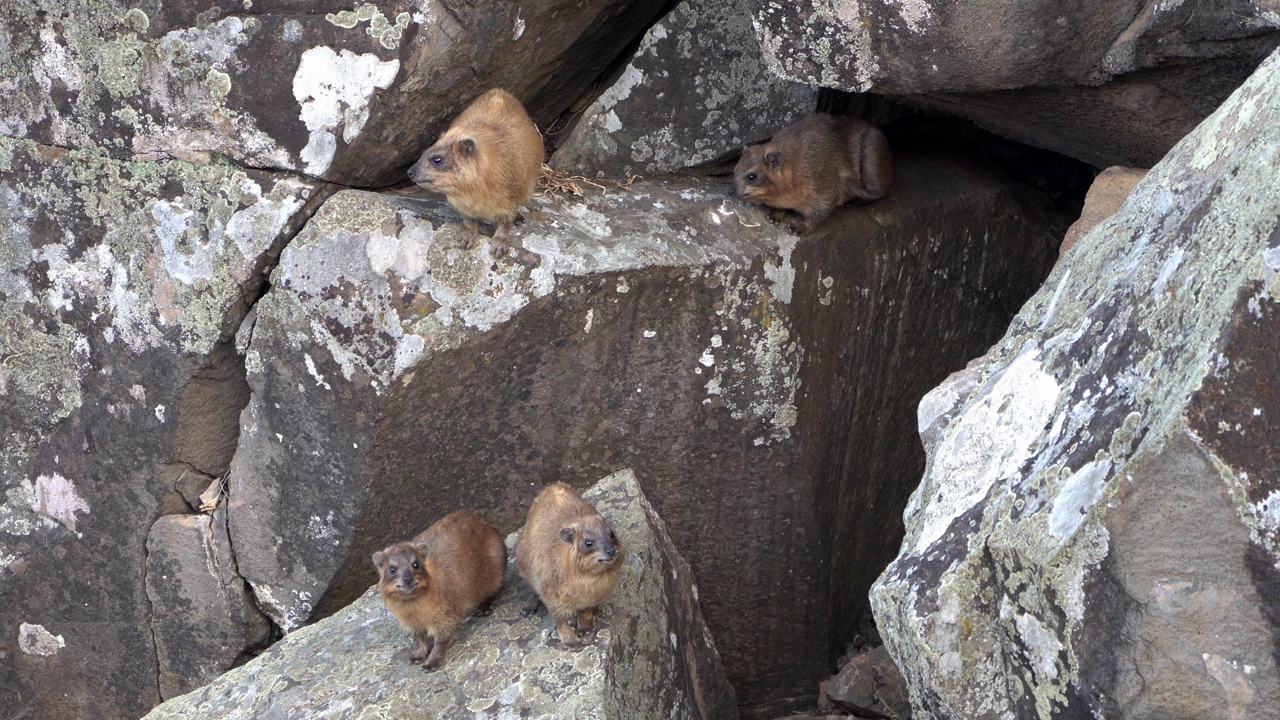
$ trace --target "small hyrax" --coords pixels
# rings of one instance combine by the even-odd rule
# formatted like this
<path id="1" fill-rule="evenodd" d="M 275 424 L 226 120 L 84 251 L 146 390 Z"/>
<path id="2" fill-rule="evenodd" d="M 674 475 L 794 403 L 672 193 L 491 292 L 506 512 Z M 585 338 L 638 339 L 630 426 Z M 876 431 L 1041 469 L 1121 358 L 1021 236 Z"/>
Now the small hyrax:
<path id="1" fill-rule="evenodd" d="M 426 660 L 426 668 L 431 671 L 442 666 L 457 625 L 474 612 L 486 613 L 501 587 L 507 556 L 506 547 L 499 532 L 488 520 L 473 512 L 460 509 L 440 520 L 408 542 L 396 543 L 373 555 L 372 559 L 379 572 L 378 586 L 386 605 L 401 624 L 414 633 L 417 644 L 409 659 L 415 663 Z"/>
<path id="2" fill-rule="evenodd" d="M 519 207 L 532 196 L 540 175 L 544 151 L 541 135 L 519 100 L 503 89 L 495 88 L 485 92 L 458 115 L 449 128 L 419 159 L 409 170 L 409 177 L 421 187 L 444 194 L 448 203 L 465 218 L 458 246 L 471 249 L 479 232 L 478 220 L 496 223 L 491 252 L 497 257 L 507 253 L 513 222 L 519 217 Z"/>
<path id="3" fill-rule="evenodd" d="M 819 113 L 808 115 L 781 130 L 770 139 L 746 148 L 734 171 L 734 193 L 744 200 L 763 204 L 771 209 L 769 213 L 774 222 L 781 223 L 788 209 L 800 216 L 788 225 L 798 235 L 807 235 L 839 205 L 855 200 L 868 201 L 884 197 L 893 181 L 893 161 L 887 140 L 881 131 L 860 119 Z"/>
<path id="4" fill-rule="evenodd" d="M 566 646 L 577 647 L 582 644 L 577 635 L 584 635 L 594 629 L 594 611 L 608 600 L 617 582 L 626 553 L 612 529 L 595 508 L 584 500 L 567 484 L 558 482 L 545 487 L 530 506 L 527 520 L 516 546 L 517 567 L 534 592 L 523 612 L 527 615 L 536 614 L 539 604 L 545 605 L 555 622 L 560 637 Z M 576 634 L 569 621 L 576 618 Z"/>

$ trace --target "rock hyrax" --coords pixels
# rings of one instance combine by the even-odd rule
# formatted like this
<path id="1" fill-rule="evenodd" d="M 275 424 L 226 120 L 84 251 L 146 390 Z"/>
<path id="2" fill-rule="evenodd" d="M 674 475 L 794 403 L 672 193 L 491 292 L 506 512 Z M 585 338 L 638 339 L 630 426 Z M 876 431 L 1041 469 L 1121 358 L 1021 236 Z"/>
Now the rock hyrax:
<path id="1" fill-rule="evenodd" d="M 426 660 L 426 669 L 433 670 L 442 666 L 457 625 L 475 611 L 487 612 L 501 586 L 507 557 L 506 547 L 499 532 L 488 520 L 470 511 L 458 510 L 438 521 L 409 542 L 396 543 L 373 555 L 372 559 L 379 572 L 378 586 L 386 605 L 401 624 L 414 633 L 417 644 L 409 659 L 415 663 Z"/>
<path id="2" fill-rule="evenodd" d="M 532 196 L 540 175 L 544 151 L 541 135 L 519 100 L 505 90 L 494 88 L 485 92 L 458 115 L 450 127 L 419 159 L 409 170 L 409 177 L 421 187 L 444 194 L 450 205 L 464 217 L 463 229 L 458 246 L 470 250 L 478 236 L 478 220 L 496 223 L 492 250 L 496 257 L 508 251 L 510 232 L 520 206 Z"/>
<path id="3" fill-rule="evenodd" d="M 787 209 L 800 215 L 788 227 L 799 235 L 808 234 L 831 213 L 836 206 L 854 200 L 868 201 L 884 197 L 893 181 L 892 157 L 887 140 L 880 130 L 857 118 L 817 113 L 806 116 L 781 130 L 770 139 L 746 148 L 734 171 L 734 193 L 744 200 L 764 204 L 770 208 L 770 218 L 781 223 Z"/>
<path id="4" fill-rule="evenodd" d="M 517 564 L 521 575 L 536 592 L 524 609 L 526 615 L 536 613 L 539 603 L 544 604 L 555 622 L 561 639 L 568 647 L 581 646 L 578 636 L 594 629 L 594 610 L 608 600 L 618 580 L 622 564 L 626 557 L 625 550 L 604 518 L 566 483 L 558 482 L 545 487 L 530 506 L 527 521 L 516 545 Z M 576 617 L 577 633 L 570 625 L 570 620 Z"/>

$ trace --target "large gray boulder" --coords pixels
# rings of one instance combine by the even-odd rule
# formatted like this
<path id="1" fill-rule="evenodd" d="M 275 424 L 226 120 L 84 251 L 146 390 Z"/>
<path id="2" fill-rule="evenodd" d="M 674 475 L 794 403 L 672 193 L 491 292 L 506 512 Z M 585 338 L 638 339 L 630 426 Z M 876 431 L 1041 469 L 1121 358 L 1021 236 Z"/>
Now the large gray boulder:
<path id="1" fill-rule="evenodd" d="M 930 2 L 829 3 L 811 0 L 789 3 L 750 0 L 756 31 L 768 66 L 782 78 L 849 91 L 874 91 L 893 95 L 912 104 L 962 115 L 1005 137 L 1059 152 L 1098 166 L 1123 165 L 1149 167 L 1211 111 L 1280 43 L 1280 16 L 1272 3 L 1259 0 L 1231 3 L 1141 2 L 1137 0 L 1101 0 L 1064 4 L 1027 3 L 1016 0 L 937 0 Z"/>
<path id="2" fill-rule="evenodd" d="M 907 533 L 898 558 L 877 581 L 871 595 L 878 627 L 909 683 L 914 707 L 928 717 L 1273 717 L 1280 702 L 1276 612 L 1280 593 L 1280 462 L 1276 447 L 1280 400 L 1275 391 L 1280 353 L 1280 172 L 1280 57 L 1277 52 L 1219 109 L 1140 181 L 1120 210 L 1081 237 L 987 355 L 931 392 L 919 405 L 919 426 L 930 457 L 927 471 L 906 512 Z"/>
<path id="3" fill-rule="evenodd" d="M 658 13 L 661 0 L 554 0 L 533 10 L 514 3 L 411 2 L 404 0 L 216 3 L 176 0 L 158 2 L 15 0 L 0 7 L 0 133 L 63 147 L 102 149 L 117 157 L 227 157 L 246 166 L 294 170 L 349 185 L 375 186 L 403 180 L 403 170 L 468 102 L 488 87 L 502 85 L 525 101 L 537 122 L 546 125 L 577 98 Z"/>
<path id="4" fill-rule="evenodd" d="M 817 93 L 815 87 L 780 79 L 765 67 L 745 1 L 683 0 L 649 30 L 617 81 L 588 106 L 569 135 L 560 142 L 550 164 L 557 169 L 590 177 L 664 174 L 711 163 L 741 150 L 743 145 L 763 139 L 816 107 Z"/>
<path id="5" fill-rule="evenodd" d="M 765 708 L 812 695 L 854 627 L 871 582 L 896 551 L 901 527 L 895 512 L 869 516 L 865 507 L 903 508 L 924 461 L 912 422 L 916 398 L 993 341 L 1054 260 L 1056 246 L 1034 197 L 962 158 L 904 157 L 894 193 L 875 204 L 841 211 L 803 242 L 771 225 L 760 209 L 728 200 L 723 182 L 671 181 L 531 202 L 513 238 L 524 254 L 493 260 L 485 244 L 466 252 L 456 249 L 457 217 L 433 199 L 345 190 L 331 198 L 282 254 L 268 294 L 258 303 L 246 361 L 251 392 L 229 483 L 229 521 L 239 567 L 263 609 L 287 632 L 341 608 L 367 589 L 370 553 L 455 507 L 471 507 L 513 530 L 541 484 L 560 478 L 579 485 L 621 467 L 633 467 L 699 578 L 708 621 L 743 706 Z"/>
<path id="6" fill-rule="evenodd" d="M 629 469 L 603 479 L 583 494 L 609 521 L 629 553 L 611 600 L 598 615 L 597 632 L 582 650 L 572 651 L 562 645 L 547 613 L 524 619 L 520 610 L 531 591 L 510 563 L 492 615 L 466 621 L 440 670 L 428 673 L 407 661 L 413 640 L 388 611 L 374 586 L 338 614 L 293 633 L 256 659 L 192 693 L 167 702 L 145 716 L 152 720 L 171 718 L 223 720 L 322 716 L 333 718 L 371 717 L 532 717 L 729 720 L 738 716 L 733 694 L 700 613 L 695 579 Z M 365 572 L 366 583 L 376 575 L 370 565 Z"/>
<path id="7" fill-rule="evenodd" d="M 148 534 L 159 516 L 193 512 L 177 486 L 182 478 L 216 476 L 227 471 L 236 442 L 238 414 L 249 396 L 242 363 L 230 343 L 250 303 L 262 289 L 264 269 L 325 193 L 319 184 L 284 175 L 180 162 L 120 162 L 98 155 L 0 137 L 0 678 L 0 706 L 29 717 L 134 717 L 158 702 L 157 636 L 147 590 L 167 593 L 179 579 L 177 574 L 146 576 L 150 554 L 169 548 L 169 539 Z M 189 652 L 201 652 L 203 640 L 222 631 L 235 636 L 266 623 L 251 607 L 207 626 L 207 637 L 189 642 Z M 222 656 L 220 671 L 230 665 L 241 646 Z M 46 643 L 24 643 L 24 638 L 46 638 Z M 204 566 L 182 568 L 198 575 Z"/>

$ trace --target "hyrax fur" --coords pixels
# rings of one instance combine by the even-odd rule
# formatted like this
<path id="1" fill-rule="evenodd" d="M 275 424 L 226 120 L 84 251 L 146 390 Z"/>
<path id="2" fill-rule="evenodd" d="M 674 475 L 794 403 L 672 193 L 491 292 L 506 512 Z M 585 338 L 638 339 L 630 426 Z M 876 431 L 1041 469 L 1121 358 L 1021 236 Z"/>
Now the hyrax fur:
<path id="1" fill-rule="evenodd" d="M 386 605 L 401 624 L 415 634 L 416 646 L 410 657 L 411 663 L 426 661 L 426 668 L 431 671 L 442 666 L 457 625 L 475 611 L 486 614 L 501 586 L 507 555 L 502 536 L 488 520 L 470 511 L 458 510 L 440 520 L 408 542 L 396 543 L 373 555 L 372 559 L 379 572 L 378 586 Z"/>
<path id="2" fill-rule="evenodd" d="M 734 192 L 743 199 L 768 206 L 771 219 L 780 223 L 789 209 L 800 216 L 788 226 L 799 235 L 807 235 L 839 205 L 854 200 L 869 201 L 884 197 L 893 181 L 892 157 L 887 139 L 881 131 L 861 119 L 817 113 L 805 116 L 762 143 L 747 147 L 734 170 Z"/>
<path id="3" fill-rule="evenodd" d="M 518 208 L 532 196 L 540 175 L 544 152 L 542 137 L 519 100 L 503 89 L 495 88 L 485 92 L 458 115 L 449 128 L 419 159 L 409 170 L 409 177 L 421 187 L 444 194 L 450 205 L 465 218 L 459 244 L 462 249 L 471 249 L 477 237 L 479 220 L 496 223 L 492 249 L 494 256 L 506 255 L 513 223 L 519 216 Z"/>
<path id="4" fill-rule="evenodd" d="M 559 635 L 566 646 L 577 647 L 582 644 L 578 637 L 594 629 L 594 611 L 608 600 L 618 580 L 626 552 L 613 531 L 592 505 L 583 500 L 569 485 L 559 482 L 548 486 L 537 496 L 530 508 L 527 520 L 516 546 L 518 571 L 535 591 L 524 611 L 526 615 L 536 613 L 539 603 L 545 605 L 556 624 Z M 569 622 L 576 617 L 576 634 Z"/>

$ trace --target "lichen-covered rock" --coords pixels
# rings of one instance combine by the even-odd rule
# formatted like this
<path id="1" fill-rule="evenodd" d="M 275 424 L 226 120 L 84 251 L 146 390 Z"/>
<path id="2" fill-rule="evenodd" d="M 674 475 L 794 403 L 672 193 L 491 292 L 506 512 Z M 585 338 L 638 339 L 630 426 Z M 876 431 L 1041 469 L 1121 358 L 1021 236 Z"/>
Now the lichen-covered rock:
<path id="1" fill-rule="evenodd" d="M 234 720 L 244 718 L 323 716 L 330 717 L 535 717 L 721 720 L 738 717 L 734 696 L 700 612 L 695 578 L 628 469 L 603 479 L 583 494 L 607 518 L 629 552 L 610 602 L 598 613 L 595 637 L 576 653 L 562 645 L 547 613 L 522 618 L 521 609 L 530 592 L 511 562 L 492 614 L 463 623 L 441 669 L 430 673 L 407 661 L 413 640 L 386 609 L 375 587 L 333 616 L 295 632 L 256 659 L 196 691 L 164 703 L 145 717 L 155 720 L 167 718 Z M 375 576 L 370 566 L 365 581 Z"/>
<path id="2" fill-rule="evenodd" d="M 658 0 L 602 0 L 545 2 L 534 12 L 515 3 L 457 3 L 450 0 L 324 0 L 306 3 L 237 1 L 220 4 L 179 0 L 141 4 L 119 0 L 15 0 L 0 7 L 0 133 L 64 147 L 102 149 L 117 157 L 227 157 L 247 166 L 294 170 L 352 185 L 383 185 L 403 178 L 403 170 L 465 105 L 487 87 L 502 85 L 529 103 L 536 122 L 548 123 L 588 87 L 618 52 L 641 32 L 664 4 Z"/>
<path id="3" fill-rule="evenodd" d="M 244 580 L 238 575 L 226 527 L 226 510 L 221 508 L 210 514 L 177 514 L 161 516 L 151 527 L 147 542 L 146 590 L 151 606 L 151 631 L 155 639 L 161 699 L 170 698 L 205 684 L 224 672 L 248 649 L 266 642 L 271 628 L 266 618 L 256 610 Z"/>
<path id="4" fill-rule="evenodd" d="M 984 357 L 934 390 L 920 403 L 919 422 L 930 465 L 906 513 L 907 533 L 899 557 L 878 580 L 871 595 L 878 627 L 910 685 L 914 707 L 929 717 L 1272 717 L 1280 702 L 1276 636 L 1280 575 L 1280 462 L 1275 446 L 1280 400 L 1274 389 L 1280 348 L 1280 172 L 1280 57 L 1277 52 L 1219 109 L 1138 183 L 1121 210 L 1087 233 L 1018 315 L 1005 338 Z"/>
<path id="5" fill-rule="evenodd" d="M 1060 258 L 1083 236 L 1108 217 L 1118 211 L 1133 189 L 1146 174 L 1147 170 L 1115 166 L 1105 170 L 1097 176 L 1089 187 L 1080 216 L 1068 229 L 1059 250 Z"/>
<path id="6" fill-rule="evenodd" d="M 248 395 L 241 362 L 229 345 L 249 301 L 261 290 L 263 269 L 323 194 L 313 182 L 255 171 L 177 162 L 119 162 L 100 155 L 0 138 L 0 457 L 0 677 L 0 706 L 31 717 L 137 716 L 156 703 L 158 673 L 145 580 L 148 528 L 160 514 L 191 511 L 174 483 L 190 470 L 211 477 L 226 471 L 235 446 L 238 414 Z M 33 653 L 23 645 L 19 626 L 39 626 L 59 641 Z"/>
<path id="7" fill-rule="evenodd" d="M 765 67 L 744 1 L 684 0 L 649 30 L 618 80 L 587 108 L 569 136 L 562 140 L 550 164 L 558 169 L 594 177 L 598 174 L 617 177 L 668 173 L 713 162 L 741 149 L 744 144 L 761 140 L 815 108 L 817 91 L 811 86 L 779 79 Z"/>
<path id="8" fill-rule="evenodd" d="M 1067 4 L 1031 4 L 1014 0 L 896 0 L 892 2 L 831 2 L 811 0 L 789 3 L 749 0 L 766 63 L 784 79 L 853 91 L 873 90 L 897 96 L 909 103 L 962 115 L 999 134 L 1104 167 L 1116 164 L 1149 167 L 1221 102 L 1280 41 L 1280 14 L 1268 2 L 1203 3 L 1096 0 Z"/>
<path id="9" fill-rule="evenodd" d="M 438 201 L 349 190 L 333 196 L 282 254 L 269 291 L 258 305 L 246 362 L 252 390 L 229 483 L 230 529 L 240 568 L 264 610 L 289 632 L 350 602 L 369 586 L 369 554 L 457 507 L 473 507 L 507 530 L 516 528 L 540 485 L 560 478 L 579 485 L 621 467 L 634 467 L 698 575 L 727 671 L 747 706 L 811 697 L 830 667 L 829 644 L 846 642 L 871 582 L 897 549 L 897 514 L 869 519 L 863 507 L 903 507 L 924 462 L 913 427 L 915 398 L 994 340 L 1052 262 L 1055 245 L 1033 198 L 962 159 L 902 159 L 894 194 L 866 207 L 843 209 L 803 242 L 771 225 L 761 209 L 729 200 L 725 182 L 652 182 L 529 203 L 512 240 L 525 254 L 493 260 L 485 244 L 465 253 L 456 248 L 457 218 Z"/>

